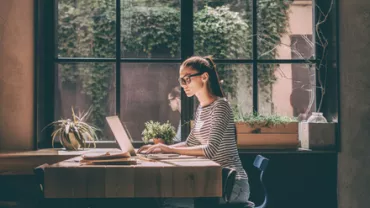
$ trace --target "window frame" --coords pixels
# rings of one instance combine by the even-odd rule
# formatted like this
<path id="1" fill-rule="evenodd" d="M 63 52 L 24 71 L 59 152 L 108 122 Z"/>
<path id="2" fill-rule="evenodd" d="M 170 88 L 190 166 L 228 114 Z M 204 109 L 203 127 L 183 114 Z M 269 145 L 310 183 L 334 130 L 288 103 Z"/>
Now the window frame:
<path id="1" fill-rule="evenodd" d="M 116 58 L 69 58 L 57 57 L 57 52 L 56 31 L 58 0 L 35 0 L 35 69 L 36 95 L 37 105 L 35 115 L 35 128 L 37 144 L 38 148 L 48 148 L 52 146 L 50 137 L 51 129 L 42 129 L 48 124 L 54 121 L 54 89 L 56 65 L 60 63 L 101 62 L 116 63 L 116 86 L 121 86 L 120 74 L 121 72 L 121 63 L 181 63 L 189 57 L 194 55 L 193 13 L 193 1 L 185 0 L 181 0 L 181 35 L 180 58 L 157 59 L 157 58 L 121 58 L 121 49 L 120 38 L 116 38 Z M 335 20 L 332 19 L 321 26 L 325 34 L 329 34 L 328 39 L 330 43 L 329 54 L 331 60 L 325 60 L 325 64 L 332 63 L 336 64 L 336 76 L 332 77 L 330 75 L 328 81 L 330 88 L 330 92 L 336 95 L 327 94 L 323 102 L 322 112 L 327 116 L 334 113 L 339 114 L 339 104 L 338 49 L 338 20 L 336 17 L 338 10 L 338 0 L 333 0 L 335 5 L 333 11 Z M 308 61 L 304 59 L 275 59 L 267 60 L 258 58 L 257 32 L 258 26 L 257 18 L 258 0 L 251 0 L 252 4 L 252 57 L 248 59 L 215 59 L 216 64 L 252 64 L 253 100 L 253 111 L 258 112 L 258 68 L 259 64 L 302 64 Z M 190 131 L 190 125 L 187 121 L 193 118 L 194 98 L 188 98 L 182 88 L 181 93 L 181 102 L 182 110 L 181 114 L 182 130 L 182 142 L 186 139 Z M 312 0 L 313 16 L 313 31 L 315 31 L 315 27 L 318 17 L 317 12 L 317 7 L 327 9 L 329 5 L 325 2 Z M 121 37 L 121 32 L 120 28 L 121 22 L 120 0 L 116 0 L 116 37 Z M 119 99 L 121 87 L 116 87 L 116 114 L 120 116 L 120 99 Z M 319 62 L 322 49 L 316 43 L 315 52 L 315 59 L 309 60 L 313 63 Z M 102 141 L 103 146 L 111 147 L 111 145 L 115 146 L 115 141 Z M 143 142 L 134 142 L 134 146 L 137 147 L 143 144 Z M 321 95 L 319 88 L 316 92 L 316 97 Z"/>

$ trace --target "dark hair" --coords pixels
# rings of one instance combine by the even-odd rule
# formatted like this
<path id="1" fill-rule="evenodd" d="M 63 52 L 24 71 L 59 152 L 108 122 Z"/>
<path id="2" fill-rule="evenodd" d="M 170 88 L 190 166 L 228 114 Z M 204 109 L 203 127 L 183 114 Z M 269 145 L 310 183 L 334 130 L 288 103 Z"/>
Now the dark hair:
<path id="1" fill-rule="evenodd" d="M 181 90 L 180 86 L 178 86 L 174 87 L 170 92 L 169 95 L 174 98 L 178 97 L 179 99 L 181 96 Z"/>
<path id="2" fill-rule="evenodd" d="M 220 97 L 225 97 L 220 85 L 220 82 L 218 74 L 216 70 L 216 66 L 211 56 L 202 57 L 198 56 L 194 56 L 187 59 L 182 63 L 181 67 L 188 67 L 198 71 L 199 72 L 207 72 L 209 76 L 208 87 L 209 91 L 214 95 Z"/>

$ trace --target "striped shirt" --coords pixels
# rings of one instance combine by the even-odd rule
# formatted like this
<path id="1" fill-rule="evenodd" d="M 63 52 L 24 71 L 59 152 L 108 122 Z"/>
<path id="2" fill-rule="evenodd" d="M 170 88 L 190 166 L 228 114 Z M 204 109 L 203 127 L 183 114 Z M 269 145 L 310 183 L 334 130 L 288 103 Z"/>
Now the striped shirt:
<path id="1" fill-rule="evenodd" d="M 228 101 L 224 98 L 217 98 L 214 102 L 207 106 L 198 106 L 195 116 L 194 125 L 186 141 L 186 146 L 196 146 L 201 145 L 205 156 L 219 164 L 223 167 L 232 168 L 237 171 L 236 178 L 239 179 L 248 179 L 247 175 L 242 166 L 238 152 L 236 143 L 235 126 L 232 111 Z"/>

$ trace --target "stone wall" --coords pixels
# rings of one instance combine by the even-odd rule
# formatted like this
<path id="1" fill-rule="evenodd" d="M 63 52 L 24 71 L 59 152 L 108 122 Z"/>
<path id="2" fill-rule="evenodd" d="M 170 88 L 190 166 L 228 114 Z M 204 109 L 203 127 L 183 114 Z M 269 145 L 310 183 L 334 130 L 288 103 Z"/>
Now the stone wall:
<path id="1" fill-rule="evenodd" d="M 341 115 L 340 119 L 341 125 L 341 151 L 338 157 L 338 200 L 339 208 L 362 208 L 369 207 L 370 201 L 369 193 L 370 189 L 370 123 L 370 58 L 370 0 L 339 0 L 340 6 L 339 12 L 340 22 L 340 46 L 340 107 Z"/>

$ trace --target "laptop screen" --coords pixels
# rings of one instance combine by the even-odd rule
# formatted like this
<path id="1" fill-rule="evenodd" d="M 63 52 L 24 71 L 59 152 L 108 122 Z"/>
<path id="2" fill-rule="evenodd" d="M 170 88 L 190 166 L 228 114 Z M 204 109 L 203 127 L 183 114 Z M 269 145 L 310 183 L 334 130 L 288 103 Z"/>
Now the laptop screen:
<path id="1" fill-rule="evenodd" d="M 117 142 L 120 148 L 123 152 L 130 152 L 131 156 L 136 156 L 136 154 L 133 146 L 131 142 L 131 138 L 129 133 L 128 133 L 127 129 L 121 122 L 118 116 L 109 116 L 111 117 L 106 117 L 107 122 L 110 127 Z"/>

